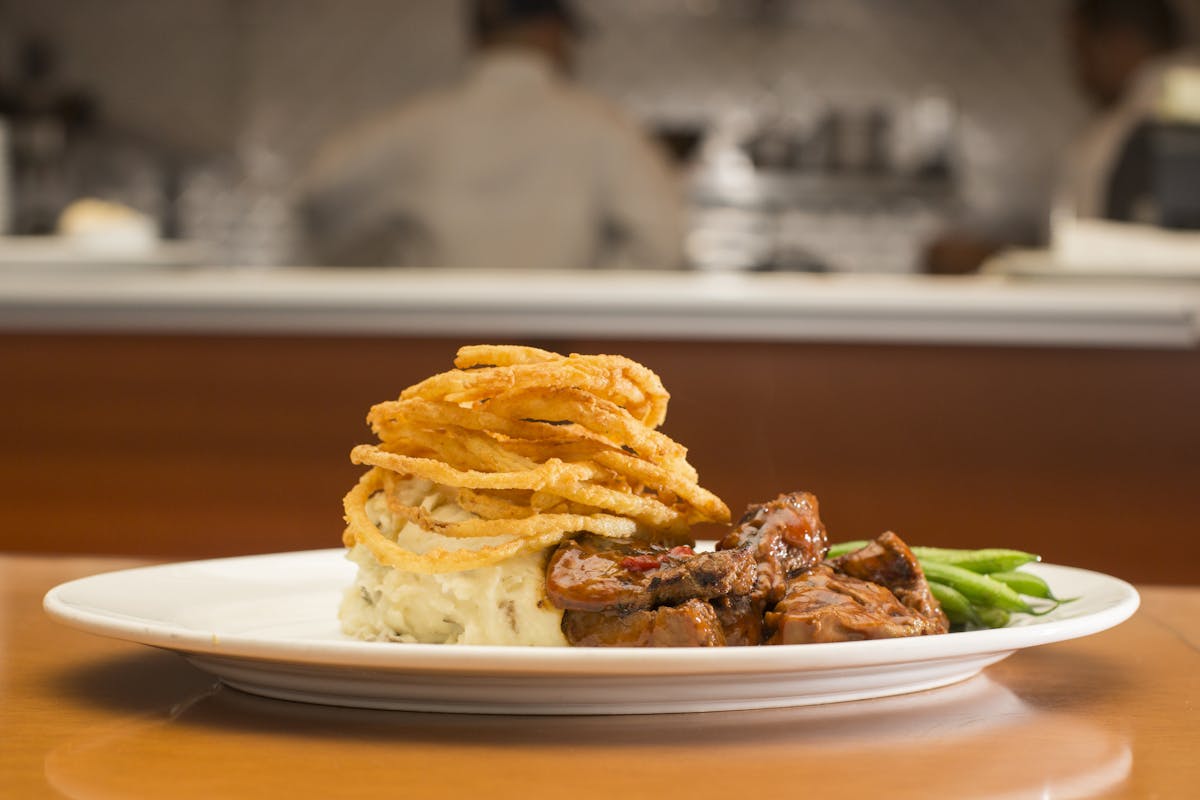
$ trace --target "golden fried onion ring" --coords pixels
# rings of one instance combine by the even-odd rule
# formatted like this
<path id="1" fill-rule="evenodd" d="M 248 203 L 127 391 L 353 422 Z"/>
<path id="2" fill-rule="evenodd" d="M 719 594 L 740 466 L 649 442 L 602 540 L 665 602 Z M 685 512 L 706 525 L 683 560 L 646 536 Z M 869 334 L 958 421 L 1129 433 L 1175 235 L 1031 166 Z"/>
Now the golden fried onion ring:
<path id="1" fill-rule="evenodd" d="M 668 395 L 655 373 L 622 356 L 559 354 L 527 347 L 478 345 L 459 349 L 454 370 L 436 375 L 404 390 L 399 399 L 375 405 L 367 417 L 381 444 L 355 446 L 350 460 L 372 467 L 345 497 L 346 545 L 364 544 L 382 564 L 414 572 L 433 573 L 460 571 L 494 564 L 523 552 L 543 549 L 583 530 L 617 538 L 643 533 L 684 536 L 691 524 L 706 521 L 727 522 L 730 512 L 721 500 L 698 485 L 696 471 L 686 460 L 686 449 L 655 429 L 665 418 Z M 383 492 L 389 511 L 427 531 L 456 539 L 497 538 L 500 543 L 415 553 L 397 544 L 372 523 L 364 506 L 375 492 Z M 438 521 L 426 510 L 399 500 L 397 481 L 414 476 L 454 490 L 458 504 L 477 518 L 461 522 Z"/>
<path id="2" fill-rule="evenodd" d="M 585 355 L 557 356 L 552 361 L 538 361 L 492 366 L 476 364 L 473 357 L 462 358 L 460 349 L 460 360 L 473 367 L 437 374 L 403 391 L 400 399 L 416 397 L 445 400 L 452 403 L 471 402 L 495 396 L 504 390 L 536 387 L 540 389 L 576 388 L 612 402 L 626 409 L 635 419 L 652 428 L 662 424 L 665 419 L 669 395 L 656 375 L 646 367 L 621 356 L 589 356 Z M 509 361 L 520 356 L 510 356 Z"/>
<path id="3" fill-rule="evenodd" d="M 540 522 L 520 535 L 515 535 L 504 543 L 476 549 L 449 550 L 441 549 L 419 554 L 402 547 L 382 534 L 371 521 L 365 510 L 366 502 L 374 492 L 382 488 L 381 470 L 376 468 L 365 473 L 358 483 L 344 498 L 344 507 L 348 526 L 343 537 L 344 544 L 350 548 L 357 542 L 368 548 L 379 563 L 410 572 L 432 574 L 462 571 L 495 564 L 523 553 L 555 545 L 574 532 L 584 530 L 615 538 L 632 535 L 636 526 L 632 521 L 613 517 L 593 517 L 577 515 L 548 515 L 536 518 Z M 495 535 L 491 533 L 477 533 L 481 536 Z"/>

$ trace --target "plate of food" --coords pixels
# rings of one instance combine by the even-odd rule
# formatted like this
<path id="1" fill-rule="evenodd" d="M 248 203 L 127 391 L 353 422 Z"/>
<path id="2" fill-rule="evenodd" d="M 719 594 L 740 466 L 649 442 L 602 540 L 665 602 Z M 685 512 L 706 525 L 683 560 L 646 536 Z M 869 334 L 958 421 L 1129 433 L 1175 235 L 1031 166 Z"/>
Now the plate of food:
<path id="1" fill-rule="evenodd" d="M 1018 649 L 1088 635 L 1119 624 L 1137 609 L 1137 591 L 1118 579 L 1085 570 L 1037 563 L 1035 556 L 1011 550 L 972 551 L 911 547 L 892 531 L 866 541 L 831 544 L 814 495 L 797 490 L 748 507 L 717 543 L 696 543 L 691 534 L 697 523 L 731 523 L 727 505 L 703 487 L 682 446 L 660 432 L 669 397 L 654 372 L 622 356 L 563 356 L 532 348 L 482 345 L 460 349 L 454 366 L 371 408 L 367 419 L 379 442 L 353 447 L 350 459 L 368 469 L 345 496 L 344 548 L 166 564 L 88 577 L 53 588 L 43 603 L 52 618 L 87 631 L 174 650 L 235 688 L 270 697 L 337 705 L 442 712 L 532 714 L 624 714 L 711 711 L 809 705 L 915 692 L 964 680 Z"/>

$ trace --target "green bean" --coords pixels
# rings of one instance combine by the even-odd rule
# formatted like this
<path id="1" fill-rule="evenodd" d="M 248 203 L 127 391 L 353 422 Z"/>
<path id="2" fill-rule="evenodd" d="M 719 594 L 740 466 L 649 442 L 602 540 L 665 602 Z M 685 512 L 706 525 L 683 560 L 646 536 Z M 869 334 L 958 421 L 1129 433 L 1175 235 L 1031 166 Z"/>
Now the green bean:
<path id="1" fill-rule="evenodd" d="M 1022 595 L 1051 600 L 1058 600 L 1053 595 L 1049 586 L 1042 578 L 1031 573 L 1014 570 L 1008 571 L 991 573 L 988 577 L 1007 585 Z"/>
<path id="2" fill-rule="evenodd" d="M 865 547 L 870 542 L 863 540 L 856 540 L 831 545 L 828 550 L 826 558 L 835 558 Z"/>
<path id="3" fill-rule="evenodd" d="M 990 628 L 998 628 L 1005 627 L 1008 623 L 1010 619 L 1010 612 L 1002 608 L 994 607 L 984 607 L 976 610 L 977 615 L 981 623 Z"/>
<path id="4" fill-rule="evenodd" d="M 968 599 L 961 593 L 947 585 L 934 581 L 927 581 L 931 592 L 938 601 L 951 623 L 960 624 L 972 623 L 977 625 L 980 621 L 975 610 Z"/>
<path id="5" fill-rule="evenodd" d="M 935 561 L 921 562 L 927 579 L 948 585 L 961 593 L 976 606 L 995 606 L 1009 610 L 1033 614 L 1033 609 L 1010 587 L 989 577 L 958 566 Z"/>
<path id="6" fill-rule="evenodd" d="M 1026 563 L 1040 560 L 1039 556 L 1026 552 L 1008 549 L 994 548 L 975 550 L 955 549 L 914 546 L 911 549 L 920 562 L 933 561 L 957 566 L 979 573 L 988 574 L 999 571 L 1010 571 Z M 832 544 L 827 553 L 827 558 L 835 558 L 860 549 L 871 543 L 865 539 Z"/>
<path id="7" fill-rule="evenodd" d="M 989 573 L 1013 570 L 1026 563 L 1040 560 L 1039 556 L 1026 552 L 1008 549 L 992 548 L 976 550 L 966 550 L 915 546 L 910 549 L 921 563 L 934 562 L 953 565 L 978 573 Z"/>

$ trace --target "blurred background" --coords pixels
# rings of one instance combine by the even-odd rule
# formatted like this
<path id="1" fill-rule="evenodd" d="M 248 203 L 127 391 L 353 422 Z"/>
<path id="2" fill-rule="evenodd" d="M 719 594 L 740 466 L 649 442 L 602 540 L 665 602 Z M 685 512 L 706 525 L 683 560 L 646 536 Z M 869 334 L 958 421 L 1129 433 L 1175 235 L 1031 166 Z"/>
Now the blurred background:
<path id="1" fill-rule="evenodd" d="M 1078 85 L 1068 34 L 1073 3 L 1053 0 L 999 0 L 992 2 L 841 0 L 584 0 L 575 5 L 584 25 L 574 46 L 573 73 L 580 86 L 614 102 L 669 149 L 686 205 L 684 264 L 699 268 L 765 268 L 905 272 L 923 269 L 926 249 L 946 230 L 969 231 L 981 238 L 1025 245 L 1045 243 L 1051 199 L 1070 144 L 1083 131 L 1089 109 Z M 74 0 L 5 1 L 0 7 L 0 83 L 9 99 L 9 130 L 21 174 L 30 160 L 52 173 L 39 187 L 18 185 L 10 195 L 13 234 L 53 231 L 65 206 L 82 195 L 115 201 L 142 212 L 165 237 L 204 242 L 222 263 L 277 264 L 319 261 L 298 211 L 302 179 L 321 151 L 348 130 L 462 78 L 473 53 L 467 4 L 429 0 L 241 0 L 115 0 L 101 4 Z M 1196 30 L 1200 2 L 1178 0 L 1180 22 Z"/>
<path id="2" fill-rule="evenodd" d="M 345 460 L 368 406 L 447 366 L 460 343 L 515 340 L 561 350 L 624 352 L 657 370 L 675 396 L 666 431 L 689 445 L 706 483 L 736 508 L 794 488 L 818 491 L 838 538 L 863 538 L 889 527 L 922 544 L 1017 546 L 1139 580 L 1195 581 L 1189 561 L 1136 553 L 1130 538 L 1146 533 L 1199 558 L 1193 527 L 1200 510 L 1200 291 L 1200 0 L 477 0 L 0 0 L 0 365 L 11 384 L 0 400 L 0 549 L 195 555 L 337 545 L 339 498 L 356 473 Z"/>

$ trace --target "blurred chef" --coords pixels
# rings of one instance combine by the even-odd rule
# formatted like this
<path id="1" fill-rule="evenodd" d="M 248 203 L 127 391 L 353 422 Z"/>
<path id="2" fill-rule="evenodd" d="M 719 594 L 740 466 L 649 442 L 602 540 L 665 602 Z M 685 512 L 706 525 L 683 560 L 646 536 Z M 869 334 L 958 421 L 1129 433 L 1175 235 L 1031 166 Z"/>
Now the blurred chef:
<path id="1" fill-rule="evenodd" d="M 580 24 L 565 0 L 475 0 L 469 4 L 472 39 L 476 57 L 466 78 L 458 85 L 420 99 L 333 143 L 318 159 L 306 184 L 306 204 L 319 259 L 327 263 L 532 269 L 567 269 L 599 266 L 674 267 L 681 263 L 681 195 L 669 165 L 641 129 L 614 107 L 571 83 L 569 73 Z"/>
<path id="2" fill-rule="evenodd" d="M 1067 33 L 1077 86 L 1095 112 L 1091 123 L 1072 148 L 1072 158 L 1064 165 L 1055 199 L 1056 212 L 1090 218 L 1105 217 L 1114 168 L 1132 131 L 1154 111 L 1169 73 L 1192 62 L 1193 57 L 1182 51 L 1182 24 L 1170 0 L 1075 0 L 1068 19 Z M 949 274 L 970 272 L 1008 243 L 960 234 L 947 234 L 928 249 L 925 264 L 930 272 Z"/>
<path id="3" fill-rule="evenodd" d="M 1192 53 L 1182 50 L 1182 25 L 1169 0 L 1077 0 L 1068 28 L 1078 86 L 1097 114 L 1083 136 L 1075 144 L 1056 201 L 1059 211 L 1086 218 L 1111 217 L 1114 172 L 1123 149 L 1138 126 L 1156 114 L 1163 99 L 1166 82 L 1181 71 L 1200 66 Z"/>

